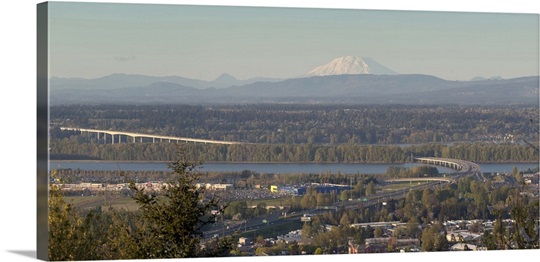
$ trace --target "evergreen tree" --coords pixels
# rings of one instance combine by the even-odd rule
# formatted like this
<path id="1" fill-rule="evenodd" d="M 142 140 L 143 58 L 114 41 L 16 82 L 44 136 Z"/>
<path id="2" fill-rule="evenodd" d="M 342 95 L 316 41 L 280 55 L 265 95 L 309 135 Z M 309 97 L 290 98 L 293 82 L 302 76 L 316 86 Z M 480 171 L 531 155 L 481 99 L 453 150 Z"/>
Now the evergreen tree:
<path id="1" fill-rule="evenodd" d="M 145 239 L 141 243 L 140 258 L 173 258 L 196 257 L 200 252 L 200 242 L 203 236 L 202 227 L 215 221 L 215 215 L 210 212 L 214 210 L 224 211 L 219 206 L 219 198 L 203 199 L 205 187 L 195 187 L 199 178 L 198 169 L 200 165 L 187 161 L 184 154 L 180 151 L 178 160 L 169 164 L 169 168 L 174 172 L 175 177 L 162 188 L 163 194 L 159 196 L 148 193 L 142 188 L 137 188 L 132 181 L 129 188 L 135 193 L 133 197 L 140 206 L 141 215 L 145 226 L 137 233 Z"/>

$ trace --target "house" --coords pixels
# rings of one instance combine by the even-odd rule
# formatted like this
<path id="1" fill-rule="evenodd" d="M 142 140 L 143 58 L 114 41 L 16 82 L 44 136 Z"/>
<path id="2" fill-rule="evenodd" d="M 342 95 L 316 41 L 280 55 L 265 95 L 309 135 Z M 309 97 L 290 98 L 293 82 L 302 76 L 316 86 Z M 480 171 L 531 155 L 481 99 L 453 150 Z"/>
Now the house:
<path id="1" fill-rule="evenodd" d="M 370 244 L 366 245 L 365 250 L 366 253 L 386 253 L 387 251 L 387 244 L 373 243 L 375 244 Z"/>

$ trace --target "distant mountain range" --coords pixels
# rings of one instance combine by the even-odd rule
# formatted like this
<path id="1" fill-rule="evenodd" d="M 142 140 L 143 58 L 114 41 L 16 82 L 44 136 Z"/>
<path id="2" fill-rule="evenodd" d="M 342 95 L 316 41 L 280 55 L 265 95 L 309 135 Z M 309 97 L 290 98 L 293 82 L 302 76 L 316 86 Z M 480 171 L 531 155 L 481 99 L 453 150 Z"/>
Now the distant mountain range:
<path id="1" fill-rule="evenodd" d="M 419 74 L 401 75 L 369 58 L 348 56 L 335 59 L 308 72 L 302 77 L 289 79 L 257 78 L 246 80 L 239 80 L 225 73 L 212 81 L 197 80 L 176 76 L 158 77 L 139 75 L 116 74 L 94 79 L 70 78 L 50 78 L 50 104 L 94 104 L 113 103 L 138 104 L 161 103 L 186 103 L 190 104 L 213 103 L 341 103 L 364 104 L 503 104 L 539 104 L 539 77 L 535 76 L 510 79 L 491 78 L 489 79 L 475 78 L 470 81 L 449 81 L 432 76 Z"/>
<path id="2" fill-rule="evenodd" d="M 180 85 L 188 86 L 200 89 L 209 88 L 214 88 L 218 89 L 225 88 L 237 85 L 244 85 L 256 82 L 275 82 L 284 80 L 282 79 L 260 77 L 244 80 L 239 80 L 228 74 L 224 73 L 214 80 L 213 81 L 209 81 L 193 79 L 177 76 L 165 76 L 161 77 L 140 75 L 136 74 L 113 74 L 99 78 L 92 79 L 78 78 L 65 78 L 51 77 L 50 82 L 51 90 L 88 89 L 94 89 L 105 90 L 129 87 L 138 87 L 145 86 L 160 82 L 163 83 L 172 83 Z"/>

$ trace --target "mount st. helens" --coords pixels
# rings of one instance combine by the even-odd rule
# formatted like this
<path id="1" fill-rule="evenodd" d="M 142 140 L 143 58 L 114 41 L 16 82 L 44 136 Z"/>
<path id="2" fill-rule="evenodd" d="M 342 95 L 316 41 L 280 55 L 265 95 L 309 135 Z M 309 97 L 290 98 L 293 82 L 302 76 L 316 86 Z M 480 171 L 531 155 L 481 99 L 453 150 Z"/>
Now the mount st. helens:
<path id="1" fill-rule="evenodd" d="M 539 88 L 539 76 L 533 76 L 510 79 L 490 79 L 484 80 L 477 78 L 473 81 L 450 81 L 428 75 L 417 74 L 401 75 L 369 58 L 356 56 L 347 56 L 334 59 L 326 64 L 316 67 L 301 77 L 289 79 L 255 78 L 246 80 L 239 80 L 225 73 L 212 81 L 205 81 L 175 76 L 159 77 L 123 74 L 116 74 L 94 79 L 70 78 L 50 78 L 50 105 L 69 104 L 94 104 L 113 103 L 136 104 L 185 103 L 189 104 L 212 103 L 340 103 L 363 104 L 461 104 L 465 105 L 476 104 L 538 104 Z"/>
<path id="2" fill-rule="evenodd" d="M 345 56 L 334 59 L 328 63 L 324 65 L 319 66 L 315 68 L 306 74 L 305 77 L 316 76 L 341 75 L 348 74 L 363 74 L 386 75 L 397 75 L 397 73 L 378 63 L 372 59 L 354 56 Z"/>

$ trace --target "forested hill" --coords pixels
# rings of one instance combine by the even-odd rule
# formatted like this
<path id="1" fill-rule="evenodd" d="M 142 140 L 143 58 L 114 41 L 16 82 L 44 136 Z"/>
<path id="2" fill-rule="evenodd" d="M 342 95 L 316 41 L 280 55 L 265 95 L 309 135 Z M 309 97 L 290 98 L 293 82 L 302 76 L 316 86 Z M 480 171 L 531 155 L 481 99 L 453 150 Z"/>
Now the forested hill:
<path id="1" fill-rule="evenodd" d="M 441 104 L 475 105 L 520 104 L 538 104 L 539 86 L 538 76 L 526 77 L 503 80 L 459 81 L 450 81 L 427 75 L 347 75 L 317 76 L 284 80 L 262 81 L 220 89 L 212 87 L 198 88 L 189 85 L 190 82 L 175 82 L 170 79 L 148 79 L 138 82 L 126 75 L 124 80 L 115 78 L 115 82 L 79 80 L 85 83 L 78 83 L 76 78 L 67 82 L 56 79 L 50 82 L 50 105 L 73 104 L 98 104 L 102 103 L 147 104 L 186 103 L 190 104 L 213 103 L 230 104 L 247 103 L 336 103 L 359 104 Z"/>

